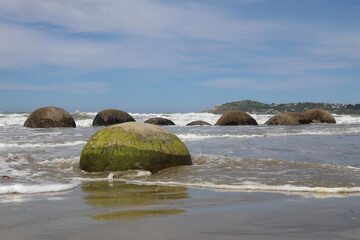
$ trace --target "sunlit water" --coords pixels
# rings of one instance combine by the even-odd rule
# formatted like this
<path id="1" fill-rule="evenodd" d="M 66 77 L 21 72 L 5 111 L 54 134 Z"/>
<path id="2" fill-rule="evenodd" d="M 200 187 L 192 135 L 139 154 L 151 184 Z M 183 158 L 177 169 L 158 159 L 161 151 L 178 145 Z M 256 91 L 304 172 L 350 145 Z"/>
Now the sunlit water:
<path id="1" fill-rule="evenodd" d="M 192 155 L 193 165 L 165 169 L 155 174 L 145 171 L 133 171 L 93 174 L 81 171 L 79 167 L 80 154 L 87 140 L 103 127 L 92 127 L 91 124 L 96 113 L 77 112 L 73 114 L 78 128 L 31 129 L 22 126 L 29 113 L 0 113 L 0 194 L 54 192 L 72 189 L 85 181 L 122 181 L 128 183 L 148 185 L 200 187 L 221 190 L 252 191 L 277 191 L 289 193 L 310 193 L 350 195 L 360 193 L 360 116 L 335 115 L 338 124 L 314 124 L 295 127 L 277 126 L 267 126 L 262 124 L 272 115 L 252 115 L 258 122 L 260 126 L 225 126 L 189 127 L 184 125 L 192 121 L 203 120 L 214 125 L 220 116 L 208 113 L 164 114 L 129 113 L 139 122 L 158 116 L 168 118 L 175 122 L 176 126 L 165 127 L 183 140 Z"/>

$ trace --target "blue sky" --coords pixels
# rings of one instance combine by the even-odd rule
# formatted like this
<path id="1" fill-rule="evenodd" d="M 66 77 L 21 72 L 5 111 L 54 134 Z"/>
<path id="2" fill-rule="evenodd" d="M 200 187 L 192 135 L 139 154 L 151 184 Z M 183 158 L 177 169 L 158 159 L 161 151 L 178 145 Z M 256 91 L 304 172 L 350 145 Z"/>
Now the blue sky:
<path id="1" fill-rule="evenodd" d="M 301 102 L 305 101 L 339 103 L 360 103 L 360 1 L 342 0 L 223 0 L 176 1 L 172 0 L 33 0 L 0 0 L 0 111 L 31 111 L 44 106 L 59 106 L 71 112 L 76 110 L 97 111 L 108 108 L 115 108 L 130 112 L 198 112 L 226 102 L 248 99 L 271 103 Z"/>

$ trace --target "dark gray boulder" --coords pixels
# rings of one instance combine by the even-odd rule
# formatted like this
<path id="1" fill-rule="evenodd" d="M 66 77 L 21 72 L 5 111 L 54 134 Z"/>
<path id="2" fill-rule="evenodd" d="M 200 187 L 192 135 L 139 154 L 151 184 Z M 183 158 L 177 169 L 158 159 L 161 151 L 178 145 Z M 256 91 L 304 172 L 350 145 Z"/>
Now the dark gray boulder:
<path id="1" fill-rule="evenodd" d="M 308 124 L 311 122 L 305 119 L 303 114 L 294 112 L 286 112 L 288 113 L 283 113 L 272 117 L 264 123 L 267 125 L 278 125 L 297 126 L 303 124 Z"/>
<path id="2" fill-rule="evenodd" d="M 331 115 L 331 113 L 325 110 L 321 109 L 311 109 L 307 111 L 304 114 L 305 119 L 310 121 L 314 123 L 336 123 L 336 122 L 335 118 Z"/>
<path id="3" fill-rule="evenodd" d="M 215 125 L 223 126 L 232 125 L 258 125 L 258 124 L 254 118 L 253 118 L 248 114 L 244 112 L 237 110 L 233 110 L 235 111 L 229 111 L 222 115 Z"/>
<path id="4" fill-rule="evenodd" d="M 176 124 L 172 121 L 168 119 L 159 117 L 154 117 L 156 118 L 151 118 L 145 121 L 145 123 L 147 123 L 157 125 L 174 125 Z"/>
<path id="5" fill-rule="evenodd" d="M 120 110 L 112 109 L 107 109 L 98 113 L 93 121 L 93 126 L 107 126 L 121 123 L 128 122 L 135 122 L 135 120 L 132 116 L 125 112 Z"/>
<path id="6" fill-rule="evenodd" d="M 194 121 L 187 124 L 186 126 L 210 126 L 212 125 L 204 121 L 198 120 L 200 121 Z"/>
<path id="7" fill-rule="evenodd" d="M 75 128 L 76 124 L 73 118 L 68 112 L 61 108 L 48 106 L 49 107 L 46 107 L 40 108 L 34 111 L 27 119 L 24 124 L 24 127 L 37 128 L 43 128 L 66 127 L 71 127 Z"/>

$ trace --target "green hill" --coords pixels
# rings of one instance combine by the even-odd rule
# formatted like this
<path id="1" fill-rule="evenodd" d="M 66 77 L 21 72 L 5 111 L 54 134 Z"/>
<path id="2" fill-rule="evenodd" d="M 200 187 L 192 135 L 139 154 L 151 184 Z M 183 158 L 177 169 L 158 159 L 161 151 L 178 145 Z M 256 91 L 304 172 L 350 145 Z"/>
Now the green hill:
<path id="1" fill-rule="evenodd" d="M 280 104 L 269 104 L 263 103 L 256 101 L 246 100 L 242 100 L 244 101 L 231 102 L 223 104 L 220 106 L 216 106 L 208 110 L 203 112 L 218 114 L 222 114 L 228 111 L 233 110 L 240 110 L 246 112 L 253 113 L 272 114 L 276 114 L 286 112 L 298 112 L 302 113 L 307 110 L 316 108 L 323 109 L 335 114 L 360 114 L 360 104 L 354 104 L 356 105 L 348 104 L 349 105 L 343 104 L 315 103 L 309 102 L 294 103 Z"/>

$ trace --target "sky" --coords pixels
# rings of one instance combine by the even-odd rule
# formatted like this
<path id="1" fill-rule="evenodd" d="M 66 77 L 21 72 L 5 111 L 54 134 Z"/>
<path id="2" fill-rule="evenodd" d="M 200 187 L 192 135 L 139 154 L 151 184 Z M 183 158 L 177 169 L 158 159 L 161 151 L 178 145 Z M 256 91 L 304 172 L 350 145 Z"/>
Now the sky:
<path id="1" fill-rule="evenodd" d="M 129 112 L 199 112 L 227 102 L 249 99 L 267 103 L 323 102 L 351 104 L 360 103 L 360 0 L 212 0 L 122 0 L 0 0 L 0 111 L 32 111 L 45 106 L 61 107 L 68 111 L 97 111 L 113 108 Z"/>

